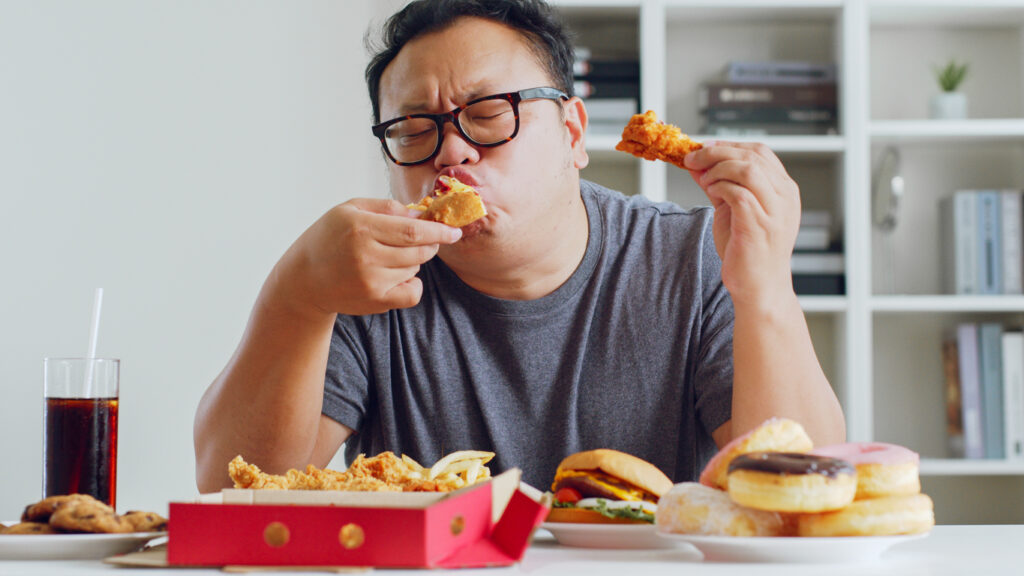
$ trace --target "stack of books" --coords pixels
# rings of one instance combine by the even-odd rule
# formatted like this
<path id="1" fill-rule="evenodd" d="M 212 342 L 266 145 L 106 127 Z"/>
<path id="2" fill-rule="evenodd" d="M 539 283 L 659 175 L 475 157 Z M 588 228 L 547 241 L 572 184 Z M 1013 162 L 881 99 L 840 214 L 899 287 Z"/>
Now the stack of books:
<path id="1" fill-rule="evenodd" d="M 999 323 L 966 323 L 957 324 L 955 333 L 943 341 L 942 355 L 945 384 L 947 435 L 949 456 L 955 458 L 1024 460 L 1024 333 L 1019 329 L 1006 329 Z"/>
<path id="2" fill-rule="evenodd" d="M 838 106 L 836 76 L 837 70 L 835 64 L 792 61 L 766 61 L 758 62 L 732 61 L 726 67 L 720 79 L 704 83 L 699 90 L 699 110 L 704 122 L 701 132 L 709 135 L 730 136 L 799 135 L 825 135 L 838 133 Z"/>
<path id="3" fill-rule="evenodd" d="M 960 190 L 940 202 L 942 221 L 940 232 L 943 247 L 945 292 L 952 294 L 1024 294 L 1022 263 L 1022 190 Z"/>
<path id="4" fill-rule="evenodd" d="M 575 50 L 574 73 L 574 93 L 585 101 L 589 119 L 589 132 L 593 134 L 619 135 L 631 116 L 639 112 L 640 98 L 640 64 L 638 59 L 603 59 L 593 57 L 590 49 L 578 46 Z"/>
<path id="5" fill-rule="evenodd" d="M 845 295 L 845 262 L 841 243 L 834 240 L 831 213 L 826 211 L 809 210 L 802 212 L 800 225 L 791 261 L 794 289 L 798 295 Z"/>

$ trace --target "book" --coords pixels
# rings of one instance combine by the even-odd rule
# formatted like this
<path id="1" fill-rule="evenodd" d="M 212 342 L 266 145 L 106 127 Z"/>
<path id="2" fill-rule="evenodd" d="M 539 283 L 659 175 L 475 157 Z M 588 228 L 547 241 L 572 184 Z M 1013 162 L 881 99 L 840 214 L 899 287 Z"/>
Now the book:
<path id="1" fill-rule="evenodd" d="M 591 80 L 599 79 L 630 80 L 638 83 L 640 76 L 640 60 L 615 60 L 586 58 L 574 60 L 573 73 L 576 78 Z"/>
<path id="2" fill-rule="evenodd" d="M 838 104 L 837 93 L 837 86 L 835 82 L 816 84 L 738 84 L 723 82 L 708 82 L 701 85 L 698 92 L 698 109 L 702 110 L 711 107 L 729 108 L 734 107 L 753 107 L 762 108 L 795 106 L 800 107 L 819 107 L 836 108 Z"/>
<path id="3" fill-rule="evenodd" d="M 1004 445 L 1007 459 L 1024 460 L 1024 332 L 1015 330 L 1003 332 L 1002 337 L 1003 399 Z"/>
<path id="4" fill-rule="evenodd" d="M 845 260 L 843 253 L 834 251 L 794 251 L 791 257 L 791 270 L 793 274 L 840 274 L 844 272 Z"/>
<path id="5" fill-rule="evenodd" d="M 701 129 L 701 133 L 709 135 L 722 136 L 757 136 L 780 135 L 838 135 L 838 128 L 834 122 L 812 123 L 794 123 L 790 122 L 737 124 L 713 122 L 707 122 Z"/>
<path id="6" fill-rule="evenodd" d="M 598 80 L 596 81 L 575 79 L 573 84 L 574 88 L 574 94 L 580 98 L 591 99 L 616 98 L 614 99 L 627 98 L 639 100 L 640 96 L 640 89 L 639 82 L 634 80 L 621 81 L 611 80 Z"/>
<path id="7" fill-rule="evenodd" d="M 831 231 L 829 227 L 825 226 L 809 226 L 801 225 L 798 230 L 794 248 L 797 250 L 825 250 L 829 247 L 831 240 Z"/>
<path id="8" fill-rule="evenodd" d="M 978 248 L 977 273 L 979 280 L 978 294 L 1000 294 L 1002 289 L 1002 281 L 1001 277 L 1002 261 L 1000 253 L 1000 197 L 999 192 L 992 190 L 984 190 L 976 193 L 978 204 Z"/>
<path id="9" fill-rule="evenodd" d="M 961 388 L 961 417 L 964 434 L 964 457 L 970 459 L 983 459 L 985 454 L 982 420 L 979 345 L 978 325 L 973 323 L 962 323 L 957 326 L 957 340 L 959 379 Z"/>
<path id="10" fill-rule="evenodd" d="M 833 274 L 825 273 L 821 274 L 803 273 L 794 273 L 792 277 L 794 292 L 799 295 L 841 295 L 845 294 L 845 274 Z"/>
<path id="11" fill-rule="evenodd" d="M 821 63 L 797 61 L 773 60 L 771 61 L 732 61 L 727 64 L 723 75 L 725 80 L 735 83 L 805 84 L 816 83 L 836 83 L 836 65 L 831 63 Z"/>
<path id="12" fill-rule="evenodd" d="M 825 107 L 784 107 L 762 108 L 747 107 L 741 108 L 731 108 L 711 107 L 702 111 L 702 115 L 710 123 L 760 124 L 783 123 L 829 123 L 835 125 L 838 119 L 837 109 Z"/>
<path id="13" fill-rule="evenodd" d="M 1000 228 L 1001 234 L 1000 243 L 1002 262 L 1002 294 L 1024 294 L 1024 263 L 1022 263 L 1022 246 L 1024 246 L 1024 237 L 1022 237 L 1022 218 L 1024 214 L 1022 210 L 1022 199 L 1020 190 L 1001 190 L 1000 195 L 1000 211 L 1001 219 Z"/>
<path id="14" fill-rule="evenodd" d="M 976 294 L 978 289 L 976 260 L 978 251 L 976 230 L 977 226 L 977 208 L 972 190 L 961 190 L 940 201 L 940 209 L 942 222 L 940 236 L 944 258 L 943 274 L 946 292 L 952 294 Z"/>
<path id="15" fill-rule="evenodd" d="M 946 411 L 947 454 L 951 458 L 964 458 L 964 433 L 962 419 L 962 409 L 957 340 L 953 338 L 946 338 L 942 344 L 942 355 L 944 382 L 944 400 Z"/>
<path id="16" fill-rule="evenodd" d="M 987 322 L 979 325 L 979 351 L 981 372 L 982 410 L 982 426 L 984 433 L 984 447 L 985 459 L 1005 459 L 1004 436 L 1003 374 L 1002 361 L 1002 324 Z"/>

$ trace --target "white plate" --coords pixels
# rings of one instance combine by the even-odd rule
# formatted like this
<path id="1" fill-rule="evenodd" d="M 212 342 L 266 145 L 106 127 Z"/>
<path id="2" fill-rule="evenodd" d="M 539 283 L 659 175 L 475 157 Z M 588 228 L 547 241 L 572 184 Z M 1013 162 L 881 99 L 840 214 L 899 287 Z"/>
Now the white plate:
<path id="1" fill-rule="evenodd" d="M 927 534 L 892 536 L 832 537 L 740 537 L 675 534 L 657 532 L 658 536 L 671 542 L 685 542 L 693 545 L 704 555 L 705 560 L 743 562 L 808 563 L 835 563 L 871 561 L 879 558 L 884 551 L 897 544 L 924 538 Z"/>
<path id="2" fill-rule="evenodd" d="M 651 524 L 593 524 L 579 523 L 545 522 L 541 527 L 548 530 L 561 545 L 576 547 L 611 549 L 639 549 L 672 548 L 678 547 L 674 542 L 658 537 L 655 525 Z"/>
<path id="3" fill-rule="evenodd" d="M 0 535 L 0 561 L 21 560 L 60 560 L 99 559 L 140 549 L 149 541 L 167 535 L 167 532 L 137 532 L 124 534 L 52 534 L 30 535 Z"/>

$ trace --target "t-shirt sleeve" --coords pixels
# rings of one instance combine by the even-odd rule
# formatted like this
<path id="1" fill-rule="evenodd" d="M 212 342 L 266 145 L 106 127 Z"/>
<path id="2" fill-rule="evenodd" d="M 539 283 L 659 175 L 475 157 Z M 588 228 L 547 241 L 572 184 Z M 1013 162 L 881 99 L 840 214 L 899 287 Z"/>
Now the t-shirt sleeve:
<path id="1" fill-rule="evenodd" d="M 322 413 L 343 425 L 357 431 L 361 429 L 364 420 L 370 409 L 369 362 L 363 342 L 364 331 L 352 316 L 338 315 L 333 329 L 325 378 Z"/>
<path id="2" fill-rule="evenodd" d="M 709 435 L 731 419 L 733 380 L 733 339 L 734 311 L 731 299 L 721 279 L 721 262 L 715 248 L 712 232 L 712 217 L 706 219 L 701 244 L 701 272 L 702 294 L 701 333 L 695 382 L 696 408 L 700 421 Z"/>

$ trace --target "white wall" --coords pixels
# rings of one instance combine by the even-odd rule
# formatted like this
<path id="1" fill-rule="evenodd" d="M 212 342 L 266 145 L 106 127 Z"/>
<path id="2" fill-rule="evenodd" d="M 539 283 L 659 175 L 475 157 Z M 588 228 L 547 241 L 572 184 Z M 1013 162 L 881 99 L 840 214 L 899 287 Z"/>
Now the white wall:
<path id="1" fill-rule="evenodd" d="M 367 58 L 361 40 L 368 24 L 381 9 L 373 0 L 277 2 L 268 1 L 0 0 L 0 383 L 5 391 L 0 413 L 0 520 L 13 518 L 41 493 L 42 357 L 85 353 L 93 288 L 106 288 L 98 353 L 122 359 L 118 508 L 165 510 L 168 502 L 195 495 L 192 423 L 197 400 L 235 348 L 255 296 L 268 270 L 296 236 L 329 207 L 354 196 L 384 196 L 383 162 L 369 129 L 370 115 L 362 73 Z"/>

